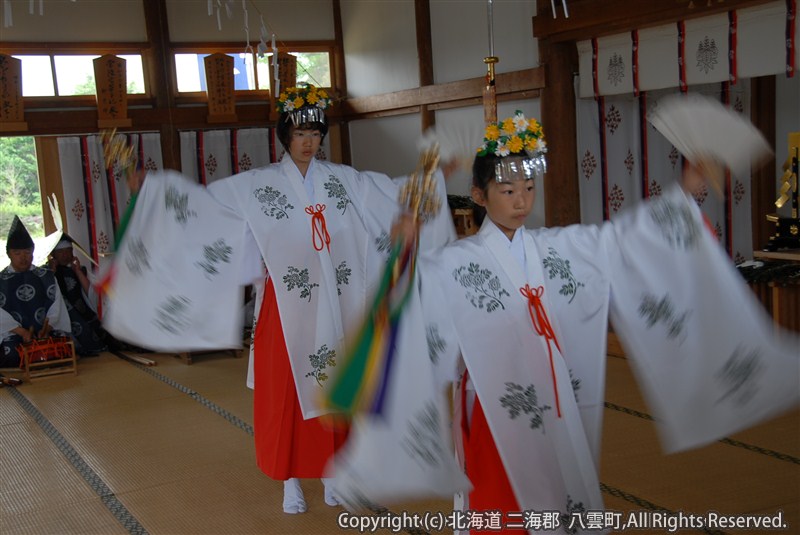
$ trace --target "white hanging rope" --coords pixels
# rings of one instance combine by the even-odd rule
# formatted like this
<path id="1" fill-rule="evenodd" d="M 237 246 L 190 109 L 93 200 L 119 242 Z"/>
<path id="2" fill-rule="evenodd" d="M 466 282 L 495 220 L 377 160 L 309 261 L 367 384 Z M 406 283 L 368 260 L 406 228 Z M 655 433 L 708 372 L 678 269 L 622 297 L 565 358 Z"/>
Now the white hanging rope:
<path id="1" fill-rule="evenodd" d="M 242 4 L 244 23 L 245 39 L 246 45 L 243 53 L 249 54 L 253 54 L 253 49 L 250 44 L 249 33 L 249 16 L 246 4 L 246 0 L 242 0 Z"/>
<path id="2" fill-rule="evenodd" d="M 275 35 L 273 32 L 272 37 L 272 52 L 273 76 L 274 78 L 273 83 L 274 93 L 276 96 L 280 94 L 280 83 L 278 63 L 278 50 L 275 43 Z"/>
<path id="3" fill-rule="evenodd" d="M 4 16 L 4 27 L 9 27 L 13 26 L 13 20 L 11 8 L 10 0 L 3 0 Z"/>
<path id="4" fill-rule="evenodd" d="M 553 15 L 553 18 L 557 18 L 557 14 L 556 9 L 555 0 L 551 0 L 551 7 Z M 569 16 L 567 8 L 566 0 L 562 0 L 562 8 L 564 12 L 565 18 L 568 18 Z"/>
<path id="5" fill-rule="evenodd" d="M 261 24 L 260 29 L 260 40 L 257 49 L 259 57 L 263 58 L 267 51 L 267 46 L 266 42 L 268 35 L 262 16 L 260 19 Z"/>

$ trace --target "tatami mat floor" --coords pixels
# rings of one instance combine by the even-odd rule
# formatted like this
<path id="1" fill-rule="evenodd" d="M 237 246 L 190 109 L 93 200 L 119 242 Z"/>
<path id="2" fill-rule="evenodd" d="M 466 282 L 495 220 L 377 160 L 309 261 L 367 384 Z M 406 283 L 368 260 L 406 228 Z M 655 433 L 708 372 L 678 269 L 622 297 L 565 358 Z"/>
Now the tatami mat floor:
<path id="1" fill-rule="evenodd" d="M 0 389 L 0 534 L 144 534 L 163 535 L 218 534 L 320 534 L 344 532 L 336 522 L 342 509 L 325 506 L 320 481 L 303 481 L 309 511 L 301 515 L 284 515 L 281 510 L 282 484 L 265 477 L 255 465 L 252 432 L 252 394 L 244 385 L 247 361 L 224 353 L 202 354 L 190 365 L 171 355 L 147 354 L 157 366 L 140 366 L 110 353 L 80 361 L 78 376 L 64 375 Z M 796 411 L 738 435 L 694 451 L 667 456 L 660 452 L 654 428 L 624 358 L 609 357 L 603 448 L 600 479 L 608 510 L 625 514 L 640 511 L 772 515 L 782 511 L 787 533 L 800 533 L 800 412 Z M 389 505 L 392 511 L 450 511 L 450 500 Z M 677 530 L 681 533 L 755 533 L 759 530 Z M 639 530 L 635 533 L 667 533 L 666 529 Z"/>

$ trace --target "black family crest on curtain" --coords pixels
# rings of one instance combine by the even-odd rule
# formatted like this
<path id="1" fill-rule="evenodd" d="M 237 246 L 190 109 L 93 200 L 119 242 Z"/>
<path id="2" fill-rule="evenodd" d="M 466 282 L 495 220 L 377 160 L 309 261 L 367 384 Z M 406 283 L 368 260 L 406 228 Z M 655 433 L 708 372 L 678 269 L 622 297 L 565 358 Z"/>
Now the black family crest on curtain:
<path id="1" fill-rule="evenodd" d="M 202 184 L 207 185 L 219 179 L 234 175 L 248 170 L 266 166 L 279 160 L 282 152 L 282 148 L 273 128 L 248 128 L 246 129 L 229 129 L 184 131 L 180 132 L 182 173 Z"/>
<path id="2" fill-rule="evenodd" d="M 59 160 L 64 198 L 64 206 L 59 207 L 64 219 L 64 229 L 84 250 L 89 252 L 96 265 L 103 266 L 115 248 L 114 238 L 117 228 L 130 200 L 130 194 L 123 169 L 115 162 L 107 167 L 101 135 L 58 137 Z M 141 165 L 148 170 L 157 170 L 163 168 L 159 133 L 155 133 L 116 134 L 127 144 L 132 147 Z"/>
<path id="3" fill-rule="evenodd" d="M 749 8 L 578 42 L 579 74 L 576 80 L 578 127 L 578 171 L 580 179 L 582 220 L 586 223 L 605 221 L 643 198 L 656 196 L 680 176 L 683 163 L 681 156 L 647 121 L 648 113 L 664 95 L 675 93 L 703 93 L 749 118 L 750 78 L 768 75 L 789 78 L 796 76 L 798 57 L 797 38 L 800 34 L 800 21 L 796 15 L 796 1 L 773 2 Z M 704 190 L 695 196 L 711 228 L 736 264 L 752 258 L 751 177 L 727 173 L 720 193 Z"/>

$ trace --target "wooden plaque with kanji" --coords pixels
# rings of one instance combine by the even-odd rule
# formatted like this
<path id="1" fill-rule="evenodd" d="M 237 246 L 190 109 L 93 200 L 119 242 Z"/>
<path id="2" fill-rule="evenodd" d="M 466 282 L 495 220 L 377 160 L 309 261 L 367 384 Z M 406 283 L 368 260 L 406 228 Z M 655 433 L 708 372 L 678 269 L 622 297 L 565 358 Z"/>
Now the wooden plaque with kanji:
<path id="1" fill-rule="evenodd" d="M 131 126 L 132 122 L 127 116 L 127 81 L 126 60 L 113 55 L 107 54 L 93 60 L 94 68 L 99 128 L 111 128 Z"/>
<path id="2" fill-rule="evenodd" d="M 24 120 L 24 108 L 22 94 L 21 60 L 5 54 L 0 54 L 0 131 L 6 132 L 11 131 L 27 131 L 27 124 Z"/>
<path id="3" fill-rule="evenodd" d="M 270 118 L 277 119 L 277 113 L 275 110 L 275 103 L 279 96 L 279 92 L 292 87 L 296 87 L 297 77 L 297 59 L 294 55 L 282 52 L 277 52 L 277 65 L 280 91 L 273 91 L 271 96 L 272 102 L 271 116 L 276 115 Z M 275 77 L 273 64 L 270 61 L 270 76 L 273 81 Z"/>
<path id="4" fill-rule="evenodd" d="M 209 113 L 207 119 L 211 123 L 236 121 L 234 86 L 234 75 L 233 58 L 223 53 L 215 53 L 204 58 L 204 62 L 206 77 L 208 104 Z"/>

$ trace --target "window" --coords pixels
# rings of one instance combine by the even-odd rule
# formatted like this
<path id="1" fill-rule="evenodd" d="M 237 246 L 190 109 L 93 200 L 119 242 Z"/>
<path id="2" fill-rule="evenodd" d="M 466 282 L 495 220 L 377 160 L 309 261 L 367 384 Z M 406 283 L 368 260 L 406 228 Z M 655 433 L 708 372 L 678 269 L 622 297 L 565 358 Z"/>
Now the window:
<path id="1" fill-rule="evenodd" d="M 328 52 L 310 52 L 306 53 L 298 52 L 289 52 L 297 57 L 297 81 L 306 83 L 321 87 L 331 87 L 331 76 L 329 54 Z"/>
<path id="2" fill-rule="evenodd" d="M 0 256 L 0 267 L 6 265 L 5 243 L 14 215 L 19 216 L 34 240 L 44 236 L 44 228 L 39 183 L 36 149 L 33 136 L 19 137 L 0 137 L 0 248 L 4 249 Z"/>
<path id="3" fill-rule="evenodd" d="M 93 60 L 101 56 L 88 54 L 60 55 L 16 55 L 12 56 L 22 61 L 22 93 L 24 97 L 33 96 L 58 96 L 91 95 L 96 94 Z M 117 54 L 119 58 L 126 60 L 126 73 L 128 90 L 128 94 L 145 94 L 145 88 L 143 68 L 141 55 L 135 54 Z"/>
<path id="4" fill-rule="evenodd" d="M 50 56 L 13 56 L 21 61 L 22 89 L 23 96 L 55 96 L 52 67 Z"/>
<path id="5" fill-rule="evenodd" d="M 205 54 L 180 53 L 175 55 L 178 92 L 206 92 L 206 79 L 204 58 L 211 54 Z M 234 90 L 268 89 L 270 86 L 258 87 L 257 76 L 252 66 L 253 55 L 248 53 L 227 53 L 234 61 Z M 264 79 L 268 80 L 268 76 Z"/>
<path id="6" fill-rule="evenodd" d="M 224 52 L 234 60 L 234 90 L 271 90 L 271 85 L 270 67 L 272 59 L 271 53 L 259 58 L 256 52 Z M 175 54 L 175 61 L 178 93 L 202 92 L 206 91 L 204 60 L 211 53 L 195 53 L 186 52 Z M 298 57 L 297 70 L 297 82 L 304 82 L 323 87 L 331 87 L 330 53 L 326 51 L 313 51 L 309 52 L 288 52 Z"/>

